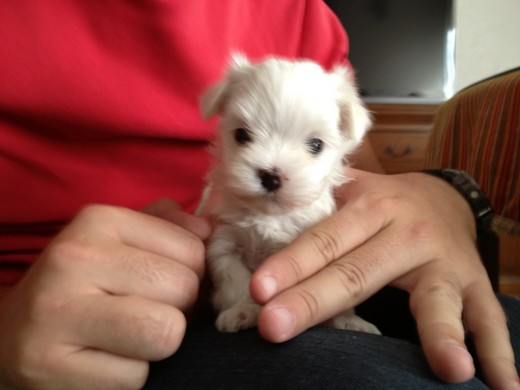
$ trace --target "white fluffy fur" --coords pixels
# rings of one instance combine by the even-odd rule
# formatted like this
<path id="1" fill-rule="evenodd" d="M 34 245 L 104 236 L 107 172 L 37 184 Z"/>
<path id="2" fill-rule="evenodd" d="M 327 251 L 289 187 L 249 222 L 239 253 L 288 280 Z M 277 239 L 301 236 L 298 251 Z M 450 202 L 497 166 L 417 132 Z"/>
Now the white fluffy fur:
<path id="1" fill-rule="evenodd" d="M 212 216 L 217 226 L 208 246 L 208 267 L 214 285 L 213 304 L 218 311 L 217 326 L 220 331 L 231 332 L 255 326 L 260 307 L 249 296 L 249 283 L 252 272 L 269 256 L 285 246 L 304 230 L 320 221 L 335 211 L 334 188 L 346 182 L 344 171 L 345 157 L 357 147 L 371 123 L 368 113 L 362 104 L 351 81 L 352 77 L 346 68 L 339 66 L 328 73 L 311 61 L 290 61 L 273 58 L 253 65 L 242 55 L 235 55 L 225 79 L 205 93 L 201 105 L 203 118 L 221 115 L 220 128 L 214 149 L 215 161 L 208 178 L 211 195 L 203 213 Z M 373 325 L 361 319 L 351 310 L 329 321 L 330 326 L 379 333 Z M 270 191 L 263 187 L 259 175 L 260 170 L 277 171 L 281 185 L 278 189 Z M 235 140 L 236 128 L 246 129 L 252 140 L 243 144 Z M 322 152 L 312 154 L 308 146 L 309 140 L 318 138 L 323 141 Z"/>

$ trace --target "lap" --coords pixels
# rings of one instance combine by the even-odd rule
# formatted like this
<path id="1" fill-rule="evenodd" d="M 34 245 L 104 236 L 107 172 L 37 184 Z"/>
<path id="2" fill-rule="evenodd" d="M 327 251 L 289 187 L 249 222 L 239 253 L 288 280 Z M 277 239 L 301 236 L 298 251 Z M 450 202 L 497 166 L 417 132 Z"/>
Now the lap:
<path id="1" fill-rule="evenodd" d="M 189 326 L 184 342 L 178 352 L 168 359 L 151 364 L 150 375 L 145 389 L 194 388 L 241 388 L 289 388 L 293 389 L 336 388 L 390 389 L 395 388 L 419 388 L 432 389 L 447 387 L 433 376 L 423 356 L 420 346 L 412 341 L 388 336 L 379 336 L 356 332 L 316 327 L 283 344 L 272 344 L 263 340 L 255 329 L 231 334 L 218 333 L 211 324 Z M 520 301 L 510 298 L 500 297 L 510 320 L 511 336 L 518 362 L 520 358 Z M 487 388 L 477 377 L 470 381 L 455 387 L 465 389 L 482 389 Z"/>

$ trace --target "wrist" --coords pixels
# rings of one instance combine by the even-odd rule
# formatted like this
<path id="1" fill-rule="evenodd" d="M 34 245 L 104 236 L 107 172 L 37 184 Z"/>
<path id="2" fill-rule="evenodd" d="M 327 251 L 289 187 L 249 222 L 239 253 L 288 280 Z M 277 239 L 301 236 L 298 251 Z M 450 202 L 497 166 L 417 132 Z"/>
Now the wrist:
<path id="1" fill-rule="evenodd" d="M 471 210 L 475 220 L 477 231 L 486 232 L 491 230 L 491 224 L 493 217 L 491 205 L 487 197 L 473 178 L 464 171 L 451 169 L 431 169 L 420 171 L 420 172 L 438 177 L 450 185 L 465 199 Z"/>

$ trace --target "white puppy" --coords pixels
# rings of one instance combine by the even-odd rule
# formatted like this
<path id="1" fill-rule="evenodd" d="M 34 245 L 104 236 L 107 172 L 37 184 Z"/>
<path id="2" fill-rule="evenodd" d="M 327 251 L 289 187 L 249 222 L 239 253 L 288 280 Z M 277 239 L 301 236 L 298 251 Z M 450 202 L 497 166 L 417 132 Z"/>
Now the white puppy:
<path id="1" fill-rule="evenodd" d="M 344 158 L 356 148 L 370 125 L 369 114 L 363 106 L 351 81 L 351 75 L 346 68 L 339 66 L 329 73 L 311 61 L 290 61 L 272 58 L 252 65 L 244 56 L 235 55 L 226 78 L 206 93 L 201 102 L 203 118 L 221 114 L 220 129 L 214 148 L 215 159 L 213 168 L 208 177 L 210 194 L 203 213 L 212 217 L 217 225 L 208 247 L 207 257 L 210 276 L 214 285 L 213 304 L 219 313 L 216 324 L 220 331 L 233 332 L 255 326 L 260 308 L 250 297 L 249 284 L 251 275 L 265 259 L 285 246 L 306 229 L 327 217 L 336 210 L 333 190 L 347 181 L 344 172 Z M 352 309 L 327 322 L 332 327 L 379 333 L 376 327 L 355 315 Z"/>

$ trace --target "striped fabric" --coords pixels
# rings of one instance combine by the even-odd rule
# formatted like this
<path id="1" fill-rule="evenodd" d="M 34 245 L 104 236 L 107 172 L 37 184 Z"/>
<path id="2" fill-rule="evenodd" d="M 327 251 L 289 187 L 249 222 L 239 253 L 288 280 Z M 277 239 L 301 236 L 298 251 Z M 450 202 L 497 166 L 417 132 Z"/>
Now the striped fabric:
<path id="1" fill-rule="evenodd" d="M 425 168 L 451 168 L 464 170 L 474 177 L 488 196 L 497 216 L 494 226 L 499 232 L 520 233 L 520 68 L 478 83 L 461 91 L 441 106 L 436 116 L 431 139 L 426 155 Z"/>

